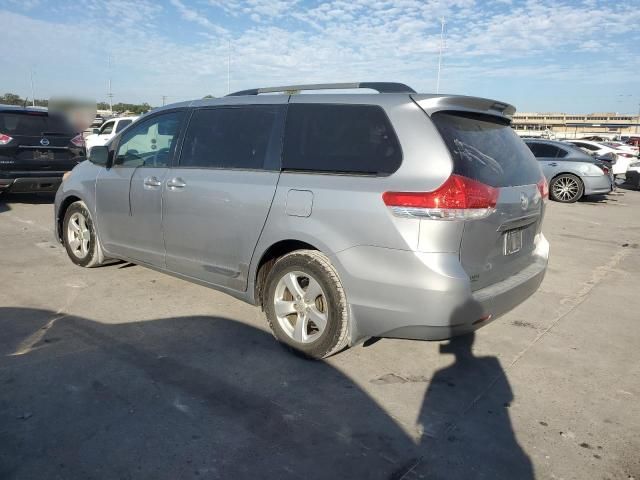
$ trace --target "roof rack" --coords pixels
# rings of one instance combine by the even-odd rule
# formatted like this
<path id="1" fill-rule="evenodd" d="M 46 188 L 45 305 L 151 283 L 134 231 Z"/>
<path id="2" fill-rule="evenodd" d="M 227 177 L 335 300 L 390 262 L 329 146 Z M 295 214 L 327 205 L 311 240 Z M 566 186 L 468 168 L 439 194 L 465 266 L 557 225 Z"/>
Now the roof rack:
<path id="1" fill-rule="evenodd" d="M 412 88 L 402 83 L 388 82 L 357 82 L 353 83 L 340 83 L 318 84 L 295 85 L 275 87 L 260 88 L 244 90 L 228 94 L 227 96 L 235 96 L 256 95 L 264 93 L 275 93 L 279 92 L 291 94 L 295 94 L 305 90 L 321 90 L 344 89 L 370 89 L 375 90 L 379 93 L 417 93 Z"/>

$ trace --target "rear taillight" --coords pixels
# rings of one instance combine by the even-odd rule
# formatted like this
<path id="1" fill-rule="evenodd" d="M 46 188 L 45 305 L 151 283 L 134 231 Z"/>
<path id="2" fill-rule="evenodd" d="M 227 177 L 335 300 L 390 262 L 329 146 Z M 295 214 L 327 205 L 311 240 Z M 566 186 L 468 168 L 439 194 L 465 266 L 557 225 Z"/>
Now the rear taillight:
<path id="1" fill-rule="evenodd" d="M 537 187 L 540 194 L 543 199 L 548 199 L 549 195 L 548 184 L 546 178 L 543 176 L 539 182 L 537 183 Z"/>
<path id="2" fill-rule="evenodd" d="M 83 137 L 82 134 L 79 134 L 77 135 L 71 139 L 71 143 L 76 146 L 79 147 L 83 147 L 85 146 L 85 142 Z"/>
<path id="3" fill-rule="evenodd" d="M 453 174 L 436 190 L 429 192 L 385 192 L 382 197 L 385 204 L 390 207 L 394 215 L 402 217 L 413 217 L 448 220 L 485 218 L 494 212 L 499 194 L 499 190 L 472 179 L 458 175 Z"/>
<path id="4" fill-rule="evenodd" d="M 605 175 L 609 175 L 609 170 L 606 166 L 600 165 L 598 165 L 605 174 Z"/>
<path id="5" fill-rule="evenodd" d="M 12 139 L 10 136 L 0 133 L 0 145 L 5 145 L 9 143 Z"/>

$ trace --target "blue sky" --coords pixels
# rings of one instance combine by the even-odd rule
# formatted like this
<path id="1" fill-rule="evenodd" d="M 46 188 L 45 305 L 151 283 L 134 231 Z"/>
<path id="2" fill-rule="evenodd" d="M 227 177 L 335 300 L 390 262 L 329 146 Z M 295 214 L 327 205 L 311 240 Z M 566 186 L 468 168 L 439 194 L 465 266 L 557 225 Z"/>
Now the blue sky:
<path id="1" fill-rule="evenodd" d="M 611 1 L 428 0 L 334 0 L 325 2 L 305 0 L 56 0 L 0 0 L 0 91 L 30 96 L 29 73 L 33 68 L 37 98 L 70 94 L 106 101 L 109 55 L 112 59 L 111 76 L 115 101 L 147 102 L 158 106 L 165 94 L 170 102 L 227 93 L 227 56 L 231 44 L 231 90 L 294 83 L 361 81 L 402 81 L 422 92 L 435 92 L 441 16 L 446 18 L 446 41 L 441 80 L 441 92 L 485 96 L 513 103 L 520 111 L 637 112 L 640 101 L 640 0 Z"/>

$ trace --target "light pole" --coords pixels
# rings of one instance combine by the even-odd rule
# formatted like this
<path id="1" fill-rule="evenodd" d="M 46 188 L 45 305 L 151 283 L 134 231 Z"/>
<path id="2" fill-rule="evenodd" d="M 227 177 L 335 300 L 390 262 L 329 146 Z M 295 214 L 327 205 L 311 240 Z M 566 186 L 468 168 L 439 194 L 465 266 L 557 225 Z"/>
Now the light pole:
<path id="1" fill-rule="evenodd" d="M 111 88 L 111 54 L 109 54 L 108 59 L 108 91 L 107 95 L 109 99 L 110 112 L 113 113 L 113 107 L 112 102 L 113 94 Z"/>
<path id="2" fill-rule="evenodd" d="M 441 31 L 439 51 L 438 65 L 437 80 L 436 93 L 439 93 L 441 68 L 443 50 L 444 48 L 444 38 L 445 20 L 444 15 L 441 19 Z"/>
<path id="3" fill-rule="evenodd" d="M 230 91 L 230 74 L 231 54 L 231 40 L 229 40 L 228 43 L 228 52 L 227 73 L 227 92 L 229 95 Z"/>
<path id="4" fill-rule="evenodd" d="M 31 69 L 30 72 L 31 94 L 32 92 L 32 106 L 36 107 L 35 106 L 35 93 L 34 86 L 33 73 L 33 69 Z"/>

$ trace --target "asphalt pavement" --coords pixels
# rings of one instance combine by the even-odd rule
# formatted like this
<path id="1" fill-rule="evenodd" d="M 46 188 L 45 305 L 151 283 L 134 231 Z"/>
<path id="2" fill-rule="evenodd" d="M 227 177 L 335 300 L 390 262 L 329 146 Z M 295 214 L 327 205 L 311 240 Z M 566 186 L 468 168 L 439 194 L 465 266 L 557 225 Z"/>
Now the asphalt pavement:
<path id="1" fill-rule="evenodd" d="M 525 303 L 472 336 L 446 342 L 426 342 L 386 339 L 354 347 L 323 362 L 304 361 L 275 344 L 260 310 L 221 293 L 134 265 L 124 263 L 86 270 L 72 264 L 52 234 L 53 209 L 51 197 L 0 196 L 0 479 L 232 479 L 255 478 L 356 479 L 640 479 L 640 191 L 619 189 L 619 194 L 566 205 L 549 202 L 544 230 L 551 244 L 550 269 L 539 291 Z"/>

